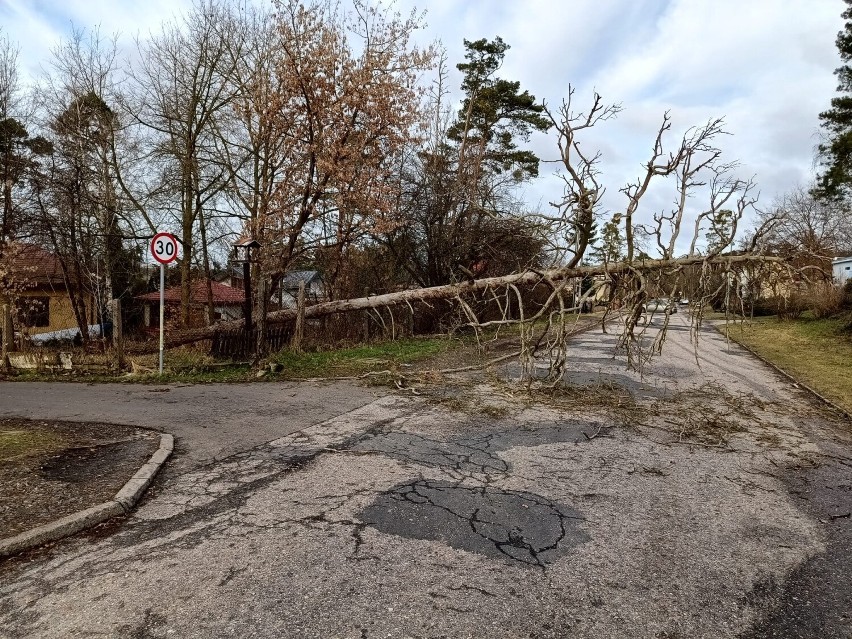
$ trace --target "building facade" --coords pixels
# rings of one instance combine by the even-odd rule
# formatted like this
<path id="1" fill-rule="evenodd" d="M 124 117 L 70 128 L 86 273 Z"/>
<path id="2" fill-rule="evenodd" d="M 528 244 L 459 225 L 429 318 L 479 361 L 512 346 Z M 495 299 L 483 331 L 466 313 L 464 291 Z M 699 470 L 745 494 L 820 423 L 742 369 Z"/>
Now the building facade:
<path id="1" fill-rule="evenodd" d="M 848 257 L 834 258 L 832 265 L 832 272 L 835 283 L 841 286 L 845 285 L 847 281 L 852 277 L 852 256 Z"/>

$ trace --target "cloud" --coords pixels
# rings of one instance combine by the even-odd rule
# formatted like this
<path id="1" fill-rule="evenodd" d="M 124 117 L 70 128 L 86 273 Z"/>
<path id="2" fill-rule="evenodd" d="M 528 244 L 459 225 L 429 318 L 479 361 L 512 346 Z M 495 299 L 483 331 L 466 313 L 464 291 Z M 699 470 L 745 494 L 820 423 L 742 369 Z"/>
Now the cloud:
<path id="1" fill-rule="evenodd" d="M 8 0 L 0 5 L 0 20 L 4 33 L 19 49 L 19 74 L 24 82 L 30 81 L 38 76 L 50 50 L 62 37 L 62 31 L 53 27 L 43 14 L 39 12 L 26 0 Z"/>
<path id="2" fill-rule="evenodd" d="M 827 108 L 837 86 L 832 70 L 840 63 L 833 40 L 842 28 L 842 3 L 808 0 L 574 0 L 565 3 L 552 0 L 429 0 L 426 15 L 427 28 L 417 36 L 421 44 L 440 39 L 447 48 L 455 88 L 462 79 L 453 66 L 464 59 L 463 39 L 501 37 L 511 45 L 500 75 L 520 81 L 523 88 L 556 106 L 574 85 L 578 107 L 588 105 L 595 89 L 608 101 L 622 103 L 625 111 L 616 119 L 587 134 L 582 143 L 589 149 L 601 149 L 608 192 L 607 206 L 624 208 L 617 189 L 640 172 L 663 113 L 670 110 L 673 120 L 672 145 L 687 127 L 705 122 L 712 117 L 724 117 L 729 135 L 720 140 L 727 159 L 740 161 L 739 175 L 758 178 L 764 203 L 812 177 L 814 150 L 819 129 L 818 113 Z M 103 35 L 120 32 L 128 43 L 133 35 L 158 31 L 160 23 L 190 5 L 190 0 L 5 0 L 0 6 L 0 18 L 8 36 L 20 42 L 24 76 L 36 78 L 50 51 L 71 26 L 90 28 L 99 25 Z M 553 165 L 543 166 L 541 181 L 526 188 L 530 202 L 557 200 L 562 191 L 558 180 L 547 176 Z M 544 158 L 555 158 L 557 153 L 554 137 L 532 136 L 531 147 Z M 661 187 L 648 194 L 648 208 L 669 206 L 672 196 Z M 416 5 L 416 0 L 400 0 L 393 6 L 404 14 Z"/>

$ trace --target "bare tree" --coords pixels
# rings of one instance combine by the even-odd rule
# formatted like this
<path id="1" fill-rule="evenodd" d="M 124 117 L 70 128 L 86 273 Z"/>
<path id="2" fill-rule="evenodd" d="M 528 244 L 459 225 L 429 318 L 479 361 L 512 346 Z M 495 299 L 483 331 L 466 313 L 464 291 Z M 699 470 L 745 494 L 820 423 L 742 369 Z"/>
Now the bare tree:
<path id="1" fill-rule="evenodd" d="M 139 45 L 140 63 L 133 73 L 137 94 L 132 104 L 132 112 L 154 136 L 152 157 L 162 161 L 159 190 L 175 194 L 178 201 L 176 208 L 182 247 L 181 268 L 181 321 L 185 326 L 189 321 L 192 267 L 195 256 L 196 226 L 202 235 L 200 243 L 204 271 L 209 276 L 210 264 L 205 234 L 207 214 L 227 184 L 227 177 L 215 160 L 215 119 L 234 99 L 233 86 L 228 80 L 240 55 L 240 43 L 234 36 L 232 16 L 228 6 L 218 0 L 198 0 L 187 14 L 174 23 L 165 24 L 159 34 Z"/>
<path id="2" fill-rule="evenodd" d="M 749 243 L 763 250 L 788 257 L 800 266 L 814 266 L 829 272 L 831 265 L 831 259 L 852 250 L 852 222 L 841 204 L 837 202 L 818 200 L 811 193 L 811 189 L 798 186 L 777 199 L 770 208 L 759 212 L 758 219 L 758 230 L 752 233 Z"/>
<path id="3" fill-rule="evenodd" d="M 3 33 L 0 37 L 0 119 L 12 117 L 18 113 L 18 105 L 20 93 L 18 70 L 18 62 L 19 48 Z"/>
<path id="4" fill-rule="evenodd" d="M 7 355 L 14 345 L 12 316 L 15 299 L 23 284 L 21 273 L 15 267 L 16 251 L 10 244 L 18 225 L 17 218 L 21 208 L 14 197 L 14 191 L 26 174 L 36 163 L 36 158 L 48 150 L 42 138 L 30 136 L 21 119 L 22 115 L 20 107 L 21 94 L 18 75 L 18 48 L 4 35 L 0 35 L 0 178 L 2 182 L 2 219 L 0 223 L 0 346 L 2 350 L 0 366 L 7 366 Z"/>
<path id="5" fill-rule="evenodd" d="M 557 242 L 557 252 L 565 251 L 568 255 L 567 264 L 571 269 L 581 262 L 591 242 L 595 221 L 605 189 L 601 182 L 599 164 L 601 156 L 600 152 L 590 155 L 581 148 L 578 137 L 582 132 L 616 116 L 621 111 L 621 105 L 605 105 L 600 95 L 595 94 L 589 112 L 575 112 L 573 105 L 575 89 L 569 86 L 568 95 L 555 113 L 546 107 L 546 113 L 556 131 L 560 165 L 563 170 L 560 174 L 563 185 L 563 196 L 560 202 L 551 204 L 559 214 L 546 219 Z"/>
<path id="6" fill-rule="evenodd" d="M 234 16 L 234 35 L 229 42 L 242 44 L 228 48 L 230 73 L 227 79 L 233 99 L 232 108 L 223 110 L 215 120 L 217 161 L 222 168 L 228 186 L 226 194 L 239 225 L 235 229 L 255 239 L 266 248 L 266 254 L 275 254 L 271 221 L 277 214 L 276 190 L 289 169 L 288 164 L 292 159 L 292 150 L 299 136 L 295 121 L 278 117 L 272 106 L 284 89 L 285 81 L 277 72 L 279 41 L 280 36 L 275 14 L 272 9 L 251 7 L 240 11 Z M 258 346 L 261 353 L 265 344 L 266 324 L 265 319 L 271 287 L 270 262 L 252 263 L 252 283 L 255 289 L 252 298 L 256 307 L 252 317 L 258 318 Z"/>
<path id="7" fill-rule="evenodd" d="M 439 286 L 413 289 L 365 297 L 319 303 L 305 308 L 305 318 L 317 318 L 330 315 L 376 309 L 386 309 L 418 303 L 431 303 L 438 300 L 461 300 L 471 294 L 499 295 L 508 289 L 514 295 L 524 296 L 524 292 L 543 284 L 551 288 L 551 293 L 547 301 L 539 306 L 539 311 L 514 319 L 505 318 L 488 322 L 478 320 L 474 314 L 470 318 L 471 325 L 478 327 L 513 324 L 532 328 L 543 318 L 547 323 L 544 330 L 525 345 L 532 347 L 531 355 L 544 348 L 542 337 L 555 328 L 550 324 L 577 313 L 579 309 L 566 304 L 561 285 L 579 278 L 584 279 L 615 274 L 634 275 L 637 267 L 622 261 L 614 264 L 529 270 L 505 275 Z M 670 260 L 645 260 L 642 269 L 651 272 L 661 272 L 673 269 L 703 268 L 706 264 L 731 272 L 753 263 L 785 265 L 786 261 L 779 257 L 744 253 L 721 255 L 711 258 L 704 256 L 683 257 Z M 216 331 L 242 327 L 242 320 L 221 323 L 217 326 L 174 332 L 166 339 L 170 347 L 211 338 Z M 267 320 L 271 323 L 295 321 L 298 309 L 284 309 L 268 313 Z"/>
<path id="8" fill-rule="evenodd" d="M 23 92 L 19 82 L 17 63 L 18 49 L 8 38 L 0 35 L 0 180 L 2 180 L 2 220 L 0 220 L 0 251 L 2 251 L 2 244 L 17 235 L 22 206 L 13 192 L 25 182 L 25 177 L 30 169 L 37 164 L 38 157 L 50 151 L 42 136 L 32 135 L 33 124 L 29 110 L 24 108 Z"/>

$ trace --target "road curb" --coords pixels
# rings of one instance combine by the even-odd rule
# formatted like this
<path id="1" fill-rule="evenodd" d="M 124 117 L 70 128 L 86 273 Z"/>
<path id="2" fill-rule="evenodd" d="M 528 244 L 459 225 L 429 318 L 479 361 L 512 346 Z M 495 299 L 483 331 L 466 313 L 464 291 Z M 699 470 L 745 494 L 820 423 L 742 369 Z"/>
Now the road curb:
<path id="1" fill-rule="evenodd" d="M 0 559 L 54 540 L 68 536 L 117 516 L 128 514 L 138 501 L 157 473 L 164 464 L 173 451 L 174 439 L 172 434 L 160 434 L 160 446 L 146 463 L 124 485 L 112 499 L 38 527 L 8 538 L 0 539 Z"/>
<path id="2" fill-rule="evenodd" d="M 822 402 L 852 421 L 852 414 L 837 404 L 775 364 L 758 353 L 748 346 L 730 337 L 723 332 L 721 325 L 714 323 L 709 323 L 722 337 L 733 342 L 748 352 L 781 375 L 790 381 L 797 387 L 806 391 Z"/>

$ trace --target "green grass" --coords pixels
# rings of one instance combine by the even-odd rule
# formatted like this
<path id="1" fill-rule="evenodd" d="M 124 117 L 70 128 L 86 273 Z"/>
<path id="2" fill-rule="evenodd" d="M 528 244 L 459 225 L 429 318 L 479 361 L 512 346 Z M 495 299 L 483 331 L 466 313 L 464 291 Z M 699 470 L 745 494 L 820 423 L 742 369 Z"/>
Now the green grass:
<path id="1" fill-rule="evenodd" d="M 780 322 L 776 317 L 757 318 L 752 322 L 731 324 L 728 328 L 729 337 L 747 346 L 826 397 L 837 403 L 848 411 L 852 413 L 852 339 L 841 331 L 846 321 L 837 319 L 819 319 L 805 318 Z"/>
<path id="2" fill-rule="evenodd" d="M 417 339 L 413 338 L 335 350 L 298 353 L 285 350 L 271 357 L 270 361 L 281 365 L 282 369 L 278 375 L 288 379 L 355 376 L 374 371 L 395 370 L 404 364 L 410 364 L 445 351 L 452 345 L 451 341 L 438 339 Z"/>

